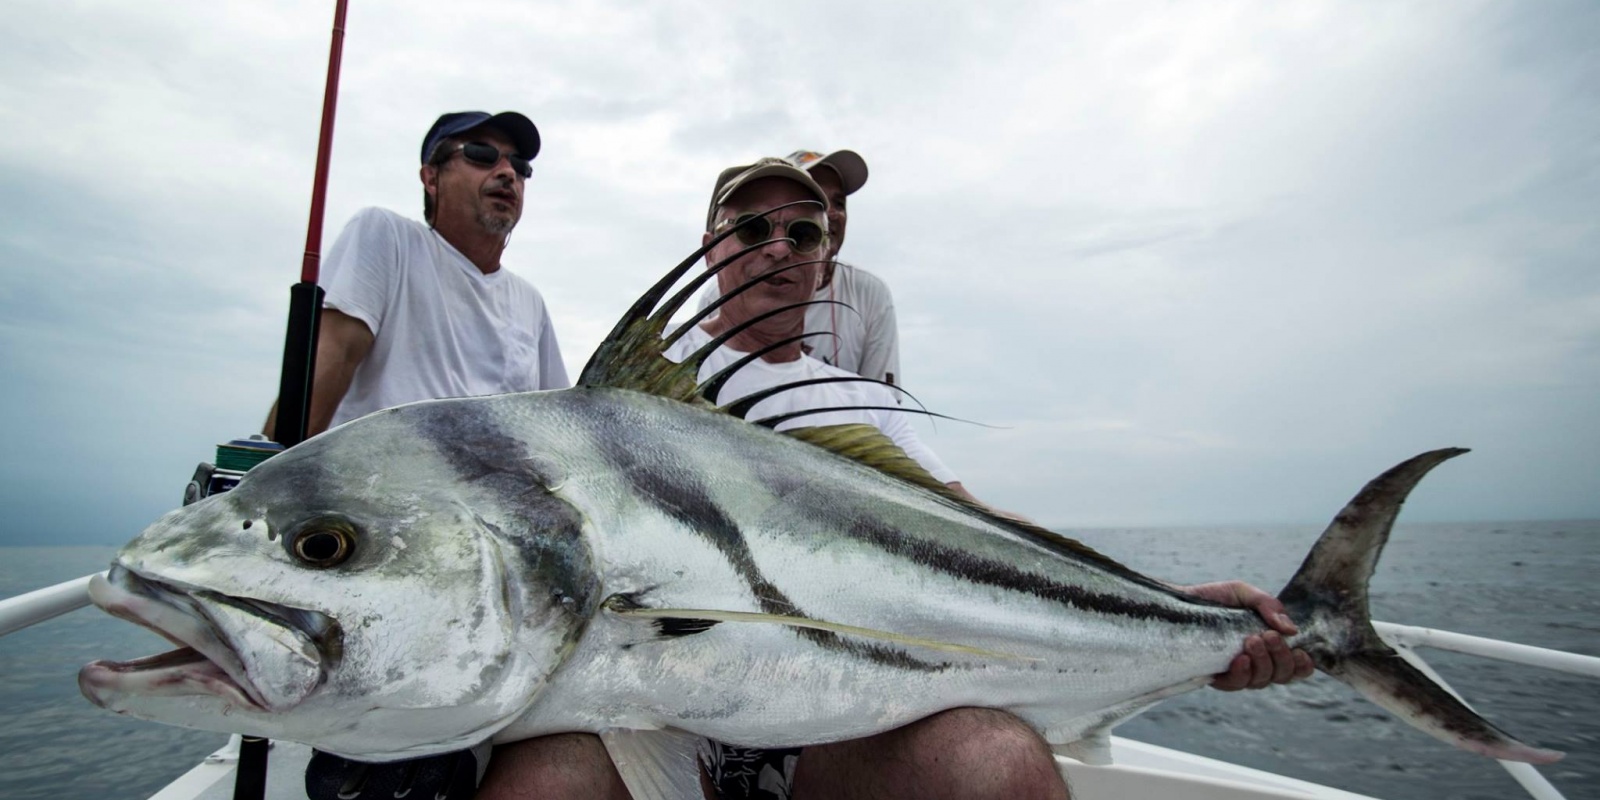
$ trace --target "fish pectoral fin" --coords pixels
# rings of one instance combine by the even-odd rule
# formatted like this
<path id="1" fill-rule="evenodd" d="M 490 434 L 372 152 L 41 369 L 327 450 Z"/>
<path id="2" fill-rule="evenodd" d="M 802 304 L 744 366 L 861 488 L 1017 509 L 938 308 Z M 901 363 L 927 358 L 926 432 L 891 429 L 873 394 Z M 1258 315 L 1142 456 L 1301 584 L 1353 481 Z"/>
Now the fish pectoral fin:
<path id="1" fill-rule="evenodd" d="M 701 632 L 718 623 L 733 622 L 773 624 L 832 632 L 838 634 L 946 652 L 989 658 L 1025 661 L 1036 661 L 1040 659 L 925 638 L 803 617 L 752 612 L 688 609 L 629 607 L 627 603 L 613 603 L 608 600 L 605 606 L 610 612 L 626 617 L 655 620 L 670 620 L 673 626 L 681 631 L 678 635 Z M 704 627 L 695 627 L 695 622 Z M 663 627 L 663 635 L 668 635 Z"/>
<path id="2" fill-rule="evenodd" d="M 603 608 L 619 615 L 648 620 L 653 624 L 657 637 L 663 639 L 679 638 L 705 632 L 719 623 L 721 620 L 697 616 L 674 616 L 669 614 L 655 613 L 660 609 L 649 609 L 640 602 L 641 593 L 613 594 L 602 603 Z M 652 613 L 636 613 L 646 611 Z"/>
<path id="3" fill-rule="evenodd" d="M 599 734 L 600 738 L 634 800 L 697 800 L 703 796 L 700 780 L 702 755 L 708 739 L 680 730 L 668 728 L 657 730 L 608 729 Z"/>
<path id="4" fill-rule="evenodd" d="M 703 632 L 720 623 L 719 621 L 696 618 L 672 617 L 663 617 L 655 620 L 656 627 L 662 636 L 668 638 L 686 636 Z"/>

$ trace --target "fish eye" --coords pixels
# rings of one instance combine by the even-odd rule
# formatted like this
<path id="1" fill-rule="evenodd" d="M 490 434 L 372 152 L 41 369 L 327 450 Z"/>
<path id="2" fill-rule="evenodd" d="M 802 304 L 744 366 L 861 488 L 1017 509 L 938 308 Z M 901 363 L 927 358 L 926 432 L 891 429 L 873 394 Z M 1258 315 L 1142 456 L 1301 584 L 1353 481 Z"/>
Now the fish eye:
<path id="1" fill-rule="evenodd" d="M 329 568 L 343 563 L 353 554 L 356 542 L 354 532 L 340 521 L 328 520 L 319 520 L 306 525 L 284 539 L 286 548 L 293 557 L 307 566 L 318 568 Z"/>

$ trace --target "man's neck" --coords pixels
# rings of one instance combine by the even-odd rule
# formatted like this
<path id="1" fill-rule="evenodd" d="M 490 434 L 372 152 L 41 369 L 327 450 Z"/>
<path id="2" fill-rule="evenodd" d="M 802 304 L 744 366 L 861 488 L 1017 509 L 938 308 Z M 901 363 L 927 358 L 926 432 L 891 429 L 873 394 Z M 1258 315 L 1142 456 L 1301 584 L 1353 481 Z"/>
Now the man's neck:
<path id="1" fill-rule="evenodd" d="M 746 353 L 754 353 L 781 340 L 798 336 L 803 332 L 804 320 L 802 316 L 800 322 L 793 330 L 785 333 L 776 333 L 748 327 L 731 338 L 725 344 L 735 350 Z M 803 354 L 801 342 L 795 341 L 784 345 L 762 355 L 759 359 L 771 363 L 783 363 L 797 361 Z M 723 321 L 720 315 L 701 323 L 701 328 L 714 338 L 720 336 L 732 327 Z"/>
<path id="2" fill-rule="evenodd" d="M 485 275 L 493 273 L 500 269 L 500 260 L 506 245 L 506 236 L 488 233 L 478 226 L 469 224 L 449 224 L 435 225 L 435 230 L 450 244 L 466 257 Z"/>
<path id="3" fill-rule="evenodd" d="M 832 282 L 838 267 L 837 256 L 837 249 L 829 254 L 825 263 L 822 268 L 821 274 L 818 285 L 819 290 L 828 287 Z"/>

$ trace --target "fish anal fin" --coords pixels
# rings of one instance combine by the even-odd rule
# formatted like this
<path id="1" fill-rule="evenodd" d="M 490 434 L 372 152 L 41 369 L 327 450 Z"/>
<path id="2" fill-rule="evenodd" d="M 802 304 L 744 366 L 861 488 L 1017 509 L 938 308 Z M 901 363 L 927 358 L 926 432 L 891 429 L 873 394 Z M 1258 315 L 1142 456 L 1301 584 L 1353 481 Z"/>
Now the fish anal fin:
<path id="1" fill-rule="evenodd" d="M 697 800 L 703 796 L 700 782 L 702 753 L 706 742 L 704 738 L 681 730 L 669 728 L 654 730 L 608 729 L 600 733 L 600 738 L 634 800 Z"/>

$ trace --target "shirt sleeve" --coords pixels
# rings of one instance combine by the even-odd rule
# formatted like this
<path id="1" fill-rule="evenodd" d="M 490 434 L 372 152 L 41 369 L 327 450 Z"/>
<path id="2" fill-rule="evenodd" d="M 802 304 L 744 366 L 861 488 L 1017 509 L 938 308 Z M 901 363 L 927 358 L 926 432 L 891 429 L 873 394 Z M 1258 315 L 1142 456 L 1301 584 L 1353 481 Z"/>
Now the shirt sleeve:
<path id="1" fill-rule="evenodd" d="M 874 276 L 868 276 L 858 272 L 862 302 L 867 308 L 863 309 L 864 338 L 860 363 L 860 374 L 890 382 L 898 386 L 904 385 L 899 365 L 897 322 L 892 295 L 886 284 Z"/>
<path id="2" fill-rule="evenodd" d="M 369 208 L 356 213 L 330 248 L 322 266 L 321 284 L 325 292 L 324 305 L 363 322 L 375 337 L 382 328 L 386 311 L 401 279 L 398 235 L 394 225 L 381 209 Z"/>
<path id="3" fill-rule="evenodd" d="M 542 390 L 567 388 L 571 386 L 550 316 L 547 308 L 543 316 L 539 340 L 539 352 L 538 356 L 539 378 L 538 388 Z"/>

